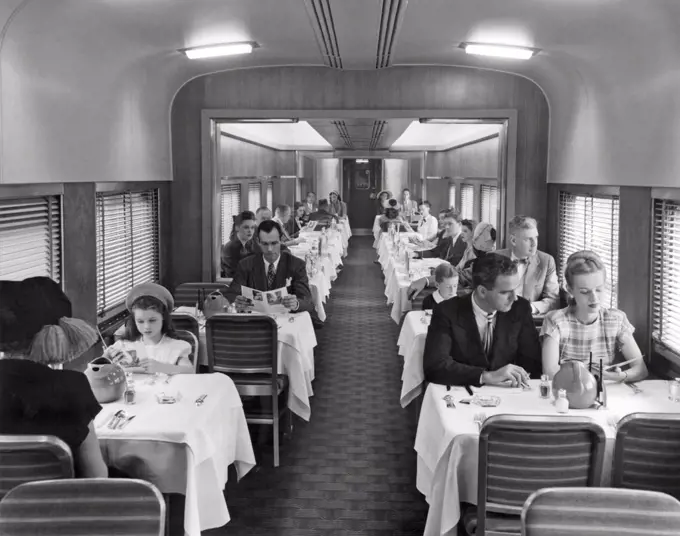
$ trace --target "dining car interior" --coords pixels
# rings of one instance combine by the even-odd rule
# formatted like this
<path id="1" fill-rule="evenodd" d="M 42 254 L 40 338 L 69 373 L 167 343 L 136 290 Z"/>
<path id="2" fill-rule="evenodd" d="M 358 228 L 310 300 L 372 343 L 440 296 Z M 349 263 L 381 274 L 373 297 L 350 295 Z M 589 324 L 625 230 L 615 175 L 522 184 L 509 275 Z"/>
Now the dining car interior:
<path id="1" fill-rule="evenodd" d="M 680 149 L 680 1 L 661 0 L 0 0 L 0 535 L 281 536 L 461 536 L 680 535 Z"/>

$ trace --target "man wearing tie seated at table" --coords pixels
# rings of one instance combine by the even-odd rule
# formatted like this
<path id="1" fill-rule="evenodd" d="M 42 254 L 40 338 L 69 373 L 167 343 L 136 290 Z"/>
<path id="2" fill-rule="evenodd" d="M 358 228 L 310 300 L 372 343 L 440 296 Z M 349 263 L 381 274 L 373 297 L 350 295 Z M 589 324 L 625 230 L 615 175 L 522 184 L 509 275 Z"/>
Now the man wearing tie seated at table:
<path id="1" fill-rule="evenodd" d="M 292 239 L 287 231 L 288 223 L 291 218 L 291 211 L 290 206 L 283 204 L 277 206 L 275 210 L 275 217 L 271 219 L 279 224 L 283 232 L 282 239 L 282 244 L 286 246 L 292 246 L 300 243 L 302 241 L 298 238 Z"/>
<path id="2" fill-rule="evenodd" d="M 310 214 L 309 217 L 309 221 L 315 221 L 319 222 L 318 225 L 326 226 L 330 226 L 331 221 L 335 220 L 336 224 L 339 220 L 339 218 L 329 212 L 329 204 L 327 199 L 321 199 L 318 203 L 318 207 L 317 211 Z"/>
<path id="3" fill-rule="evenodd" d="M 548 312 L 559 307 L 559 287 L 554 259 L 551 255 L 537 250 L 538 235 L 537 223 L 534 218 L 518 215 L 509 222 L 509 248 L 495 251 L 497 253 L 509 257 L 518 265 L 519 285 L 518 295 L 528 300 L 531 305 L 532 315 L 541 318 Z"/>
<path id="4" fill-rule="evenodd" d="M 286 252 L 281 253 L 281 241 L 282 231 L 280 225 L 272 220 L 262 221 L 258 227 L 259 246 L 261 251 L 242 260 L 238 266 L 232 282 L 227 292 L 227 297 L 230 302 L 234 302 L 238 310 L 242 312 L 253 309 L 253 305 L 245 297 L 241 296 L 241 285 L 257 290 L 264 291 L 275 290 L 286 286 L 287 280 L 291 279 L 288 288 L 289 295 L 283 298 L 283 305 L 291 312 L 314 311 L 305 263 L 301 260 Z"/>
<path id="5" fill-rule="evenodd" d="M 258 245 L 254 242 L 253 237 L 257 224 L 255 220 L 255 215 L 250 211 L 244 211 L 234 218 L 234 224 L 236 233 L 230 241 L 222 246 L 221 251 L 221 276 L 230 278 L 234 276 L 237 267 L 240 261 L 258 251 Z"/>
<path id="6" fill-rule="evenodd" d="M 425 381 L 446 385 L 467 385 L 471 386 L 492 385 L 515 387 L 527 382 L 530 377 L 539 377 L 541 372 L 541 350 L 537 331 L 533 322 L 530 305 L 525 299 L 517 297 L 516 291 L 519 281 L 517 267 L 508 257 L 490 253 L 475 260 L 472 271 L 474 290 L 472 294 L 447 300 L 435 306 L 425 345 L 423 362 Z"/>

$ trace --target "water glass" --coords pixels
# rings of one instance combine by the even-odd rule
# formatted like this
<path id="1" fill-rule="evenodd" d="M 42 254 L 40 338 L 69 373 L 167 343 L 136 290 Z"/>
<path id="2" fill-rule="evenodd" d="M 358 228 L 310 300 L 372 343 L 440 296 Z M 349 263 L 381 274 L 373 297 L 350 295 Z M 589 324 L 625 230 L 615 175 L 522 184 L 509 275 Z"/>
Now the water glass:
<path id="1" fill-rule="evenodd" d="M 676 402 L 680 402 L 680 378 L 675 378 L 675 379 L 668 381 L 668 397 L 670 401 Z"/>

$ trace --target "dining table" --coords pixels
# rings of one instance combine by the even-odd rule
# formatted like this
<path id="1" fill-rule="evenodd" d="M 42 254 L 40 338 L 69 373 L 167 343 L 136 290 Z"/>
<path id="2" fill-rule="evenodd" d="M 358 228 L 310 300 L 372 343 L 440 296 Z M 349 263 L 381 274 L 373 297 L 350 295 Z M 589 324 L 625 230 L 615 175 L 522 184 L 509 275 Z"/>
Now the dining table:
<path id="1" fill-rule="evenodd" d="M 200 536 L 202 531 L 223 526 L 230 521 L 224 490 L 228 477 L 228 467 L 234 463 L 239 480 L 256 465 L 249 432 L 240 397 L 232 380 L 223 374 L 195 374 L 162 375 L 129 374 L 127 379 L 134 385 L 135 397 L 133 404 L 125 404 L 123 399 L 104 404 L 94 423 L 104 459 L 107 464 L 133 477 L 152 482 L 163 494 L 178 493 L 185 496 L 184 531 L 187 536 Z M 118 411 L 125 411 L 127 417 L 134 417 L 121 427 L 111 429 L 112 418 Z"/>
<path id="2" fill-rule="evenodd" d="M 405 408 L 422 394 L 424 382 L 423 359 L 426 338 L 432 316 L 430 311 L 411 311 L 406 314 L 398 339 L 398 355 L 403 357 L 402 386 L 400 400 L 401 407 Z"/>
<path id="3" fill-rule="evenodd" d="M 471 399 L 465 387 L 428 384 L 423 399 L 415 442 L 417 457 L 416 488 L 424 495 L 429 507 L 424 536 L 455 536 L 457 524 L 461 516 L 460 502 L 477 504 L 477 483 L 479 435 L 484 419 L 499 414 L 524 415 L 548 415 L 558 418 L 562 415 L 557 412 L 552 399 L 544 399 L 539 396 L 539 380 L 530 380 L 530 389 L 491 386 L 475 387 L 473 393 L 500 397 L 500 404 L 495 407 L 481 407 L 474 404 L 459 403 L 461 399 Z M 589 416 L 605 429 L 606 445 L 601 486 L 607 486 L 611 481 L 612 460 L 618 422 L 627 415 L 638 412 L 661 413 L 678 413 L 680 405 L 668 399 L 667 381 L 659 380 L 648 380 L 637 383 L 634 388 L 627 384 L 606 382 L 607 407 L 599 409 L 569 410 L 567 415 Z M 455 407 L 449 407 L 444 398 L 447 394 L 453 398 Z"/>

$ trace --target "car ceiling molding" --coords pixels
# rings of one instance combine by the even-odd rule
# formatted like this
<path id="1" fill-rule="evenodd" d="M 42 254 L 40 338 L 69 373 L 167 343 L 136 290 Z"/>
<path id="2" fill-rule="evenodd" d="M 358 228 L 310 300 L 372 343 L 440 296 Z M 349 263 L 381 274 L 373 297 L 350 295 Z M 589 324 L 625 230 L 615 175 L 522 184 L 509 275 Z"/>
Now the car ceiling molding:
<path id="1" fill-rule="evenodd" d="M 332 68 L 339 69 L 343 69 L 342 59 L 340 54 L 336 30 L 330 3 L 330 0 L 305 0 L 305 4 L 315 35 L 320 52 L 326 65 Z"/>
<path id="2" fill-rule="evenodd" d="M 402 24 L 408 1 L 409 0 L 381 0 L 381 10 L 376 57 L 376 69 L 388 68 L 392 63 L 392 57 L 397 37 Z"/>

